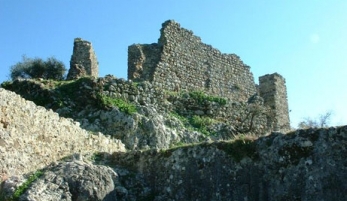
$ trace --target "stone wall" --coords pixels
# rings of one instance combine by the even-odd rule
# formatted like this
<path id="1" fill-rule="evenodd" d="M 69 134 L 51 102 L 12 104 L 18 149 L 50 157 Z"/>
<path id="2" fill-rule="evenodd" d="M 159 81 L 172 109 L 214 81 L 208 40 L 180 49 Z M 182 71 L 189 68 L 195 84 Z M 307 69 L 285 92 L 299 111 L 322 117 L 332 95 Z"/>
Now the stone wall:
<path id="1" fill-rule="evenodd" d="M 274 118 L 277 123 L 267 125 L 275 130 L 286 130 L 290 129 L 286 88 L 284 78 L 278 74 L 266 75 L 259 78 L 261 87 L 260 85 L 258 89 L 254 82 L 250 67 L 244 64 L 236 54 L 223 54 L 218 50 L 201 42 L 201 39 L 193 34 L 193 32 L 180 27 L 178 23 L 170 20 L 163 23 L 161 31 L 161 35 L 157 43 L 140 45 L 140 44 L 131 45 L 128 49 L 128 79 L 136 81 L 150 81 L 154 86 L 165 90 L 174 91 L 203 91 L 209 94 L 227 98 L 237 102 L 246 102 L 258 91 L 260 96 L 265 100 L 265 105 L 269 106 L 273 109 L 272 119 L 267 121 L 272 123 Z"/>
<path id="2" fill-rule="evenodd" d="M 73 53 L 70 62 L 70 68 L 67 77 L 67 79 L 71 80 L 72 79 L 76 79 L 81 77 L 88 76 L 98 77 L 98 62 L 94 51 L 91 43 L 80 38 L 76 38 L 74 41 Z"/>
<path id="3" fill-rule="evenodd" d="M 260 96 L 264 98 L 264 104 L 269 106 L 273 111 L 275 119 L 273 127 L 273 130 L 278 131 L 282 131 L 289 130 L 290 128 L 289 113 L 288 108 L 287 93 L 286 89 L 285 80 L 281 75 L 276 73 L 272 74 L 269 74 L 259 77 L 259 92 Z"/>
<path id="4" fill-rule="evenodd" d="M 209 45 L 202 43 L 200 38 L 194 35 L 193 32 L 180 27 L 180 24 L 170 20 L 162 24 L 161 35 L 157 44 L 145 45 L 131 45 L 128 49 L 128 79 L 140 81 L 145 80 L 151 81 L 155 86 L 172 91 L 191 90 L 201 90 L 211 94 L 230 98 L 237 101 L 247 101 L 249 97 L 255 94 L 256 90 L 253 76 L 250 71 L 250 67 L 244 64 L 236 54 L 223 54 L 218 50 Z"/>
<path id="5" fill-rule="evenodd" d="M 76 121 L 80 122 L 82 128 L 95 132 L 100 132 L 121 139 L 124 144 L 128 145 L 129 140 L 135 136 L 140 135 L 139 139 L 149 134 L 139 135 L 149 131 L 148 129 L 144 129 L 143 122 L 152 122 L 155 128 L 163 128 L 163 125 L 180 130 L 184 130 L 184 128 L 177 129 L 177 123 L 171 123 L 173 113 L 189 118 L 196 116 L 204 118 L 210 118 L 216 120 L 208 128 L 209 133 L 222 133 L 214 138 L 218 138 L 229 139 L 233 134 L 242 133 L 252 133 L 256 135 L 265 135 L 272 127 L 271 111 L 266 107 L 264 107 L 262 98 L 258 96 L 253 97 L 247 102 L 238 102 L 205 95 L 205 99 L 197 95 L 202 93 L 179 93 L 164 91 L 155 87 L 149 81 L 139 82 L 134 82 L 116 78 L 110 75 L 105 77 L 101 77 L 97 79 L 89 77 L 79 79 L 74 82 L 67 82 L 58 84 L 51 80 L 44 81 L 36 80 L 18 80 L 6 85 L 6 89 L 13 91 L 25 98 L 33 101 L 37 104 L 47 108 L 51 108 L 62 116 L 72 118 Z M 116 109 L 109 110 L 104 108 L 100 108 L 100 93 L 113 99 L 122 99 L 135 105 L 140 117 L 135 117 L 123 114 Z M 165 134 L 162 136 L 177 136 L 169 134 L 171 129 L 156 129 L 149 135 L 162 130 Z M 150 143 L 156 137 L 152 137 L 150 140 L 146 140 L 150 146 L 154 146 L 156 142 Z M 165 137 L 166 139 L 164 144 L 170 144 L 169 137 Z M 151 114 L 148 120 L 141 121 Z M 225 104 L 220 101 L 217 100 L 225 100 Z M 138 122 L 142 126 L 137 126 Z M 184 133 L 182 136 L 187 137 Z"/>
<path id="6" fill-rule="evenodd" d="M 158 64 L 159 60 L 160 60 L 161 48 L 159 45 L 154 43 L 155 44 L 145 44 L 141 45 L 137 44 L 129 46 L 128 49 L 128 79 L 133 80 L 142 81 L 144 80 L 153 82 L 153 76 L 155 68 L 155 65 Z"/>
<path id="7" fill-rule="evenodd" d="M 272 112 L 263 102 L 262 98 L 258 96 L 251 97 L 248 102 L 240 102 L 229 100 L 228 99 L 224 105 L 217 102 L 206 100 L 198 100 L 188 93 L 180 93 L 166 92 L 147 81 L 139 82 L 138 83 L 115 78 L 111 76 L 107 76 L 103 78 L 99 78 L 98 82 L 104 83 L 103 94 L 111 97 L 120 98 L 127 100 L 130 102 L 141 105 L 152 105 L 160 112 L 173 112 L 186 117 L 191 117 L 196 115 L 201 116 L 208 117 L 222 121 L 227 122 L 234 127 L 240 132 L 251 132 L 258 135 L 263 135 L 272 129 L 274 120 Z"/>
<path id="8" fill-rule="evenodd" d="M 69 119 L 62 118 L 51 110 L 47 111 L 44 107 L 36 106 L 32 101 L 27 101 L 14 93 L 1 88 L 0 89 L 0 182 L 7 177 L 14 175 L 20 175 L 28 173 L 44 167 L 57 160 L 61 159 L 74 153 L 88 153 L 98 151 L 111 153 L 117 151 L 125 151 L 124 146 L 120 141 L 109 138 L 100 133 L 96 135 L 91 134 L 79 127 L 79 123 Z"/>

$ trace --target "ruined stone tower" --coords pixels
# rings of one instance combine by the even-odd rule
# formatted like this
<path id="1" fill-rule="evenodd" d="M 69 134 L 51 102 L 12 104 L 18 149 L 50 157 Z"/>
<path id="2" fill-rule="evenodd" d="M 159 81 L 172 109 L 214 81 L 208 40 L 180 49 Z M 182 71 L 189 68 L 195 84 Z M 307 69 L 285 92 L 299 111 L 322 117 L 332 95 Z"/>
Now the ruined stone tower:
<path id="1" fill-rule="evenodd" d="M 287 93 L 286 89 L 285 80 L 281 75 L 276 73 L 272 74 L 269 74 L 259 77 L 259 92 L 260 96 L 264 99 L 264 104 L 270 107 L 273 111 L 274 120 L 273 129 L 275 131 L 285 131 L 290 129 L 290 125 L 288 109 Z"/>
<path id="2" fill-rule="evenodd" d="M 77 79 L 81 77 L 87 76 L 91 76 L 98 77 L 98 64 L 96 56 L 91 43 L 88 41 L 83 40 L 80 38 L 75 38 L 74 42 L 73 53 L 70 62 L 70 68 L 67 77 L 68 80 Z"/>

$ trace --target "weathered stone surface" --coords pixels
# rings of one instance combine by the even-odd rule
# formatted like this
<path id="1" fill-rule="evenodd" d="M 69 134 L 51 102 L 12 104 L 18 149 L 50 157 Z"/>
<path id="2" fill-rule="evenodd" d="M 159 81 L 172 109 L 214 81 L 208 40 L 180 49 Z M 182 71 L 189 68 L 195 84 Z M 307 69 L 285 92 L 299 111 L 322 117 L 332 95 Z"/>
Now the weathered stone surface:
<path id="1" fill-rule="evenodd" d="M 19 199 L 23 201 L 39 201 L 43 200 L 58 201 L 84 201 L 88 200 L 99 201 L 121 200 L 116 197 L 127 195 L 127 190 L 121 186 L 118 181 L 118 175 L 110 167 L 89 164 L 82 161 L 74 161 L 72 162 L 63 162 L 51 168 L 45 172 L 43 176 L 36 180 L 25 193 Z"/>
<path id="2" fill-rule="evenodd" d="M 262 137 L 254 141 L 250 141 L 246 138 L 233 142 L 217 142 L 188 146 L 166 150 L 151 150 L 143 152 L 133 152 L 114 154 L 114 161 L 116 165 L 117 172 L 124 172 L 120 177 L 120 181 L 128 191 L 129 195 L 139 195 L 147 188 L 147 198 L 158 201 L 163 200 L 204 200 L 208 201 L 221 200 L 235 201 L 242 200 L 276 201 L 283 200 L 328 201 L 343 201 L 347 199 L 346 189 L 347 171 L 346 160 L 347 126 L 335 128 L 299 130 L 288 134 L 274 133 L 268 136 Z M 141 188 L 131 188 L 136 182 L 145 185 Z M 128 172 L 124 170 L 133 170 Z"/>
<path id="3" fill-rule="evenodd" d="M 71 59 L 70 64 L 70 68 L 67 77 L 68 80 L 77 79 L 81 77 L 88 76 L 98 77 L 98 62 L 94 51 L 91 43 L 80 38 L 76 38 L 74 41 L 73 53 Z"/>
<path id="4" fill-rule="evenodd" d="M 79 123 L 75 122 L 71 119 L 62 118 L 51 110 L 47 110 L 40 106 L 36 106 L 32 101 L 27 101 L 16 94 L 0 87 L 0 157 L 1 161 L 0 166 L 0 179 L 18 175 L 22 175 L 42 168 L 57 160 L 75 153 L 85 153 L 89 152 L 102 151 L 111 153 L 115 151 L 125 151 L 124 144 L 117 140 L 106 137 L 102 134 L 94 135 L 80 128 Z"/>
<path id="5" fill-rule="evenodd" d="M 285 131 L 290 129 L 289 112 L 288 108 L 287 93 L 285 82 L 285 79 L 280 75 L 276 73 L 259 77 L 259 92 L 260 96 L 264 98 L 264 104 L 271 108 L 274 115 L 274 124 L 272 130 L 279 131 Z"/>
<path id="6" fill-rule="evenodd" d="M 118 79 L 112 76 L 97 79 L 87 78 L 80 79 L 75 82 L 70 82 L 62 87 L 48 88 L 54 84 L 49 81 L 43 82 L 34 80 L 16 81 L 6 87 L 47 108 L 51 108 L 62 116 L 72 118 L 76 121 L 80 122 L 81 127 L 93 132 L 100 132 L 121 139 L 128 149 L 159 148 L 167 148 L 178 143 L 190 143 L 208 140 L 207 137 L 195 131 L 191 131 L 179 120 L 173 117 L 172 112 L 188 118 L 199 117 L 214 119 L 212 125 L 208 125 L 206 131 L 214 134 L 208 137 L 214 140 L 225 140 L 230 139 L 239 133 L 252 133 L 258 135 L 263 135 L 268 132 L 272 122 L 271 113 L 267 107 L 264 107 L 262 98 L 258 96 L 251 99 L 248 103 L 236 102 L 224 99 L 225 104 L 193 96 L 191 93 L 167 93 L 161 89 L 155 88 L 150 82 L 140 82 L 136 83 L 122 79 Z M 130 115 L 120 111 L 117 107 L 105 109 L 99 108 L 100 100 L 98 98 L 100 94 L 115 99 L 122 99 L 136 105 L 137 113 Z M 66 89 L 69 93 L 65 93 Z"/>
<path id="7" fill-rule="evenodd" d="M 246 101 L 252 95 L 256 93 L 254 79 L 249 66 L 245 65 L 237 55 L 233 54 L 223 54 L 218 50 L 209 45 L 202 43 L 200 38 L 194 35 L 192 31 L 180 27 L 180 24 L 172 20 L 168 20 L 162 24 L 161 35 L 157 44 L 149 44 L 141 45 L 137 44 L 129 46 L 128 51 L 128 79 L 140 81 L 146 80 L 151 82 L 156 86 L 172 91 L 190 90 L 202 90 L 211 94 L 229 98 L 239 101 Z"/>
<path id="8" fill-rule="evenodd" d="M 247 102 L 249 98 L 258 93 L 250 67 L 243 63 L 237 55 L 233 54 L 223 54 L 218 50 L 209 45 L 202 43 L 200 38 L 194 35 L 192 31 L 182 28 L 179 23 L 169 20 L 163 23 L 160 36 L 158 43 L 148 44 L 135 44 L 128 47 L 128 79 L 138 81 L 149 81 L 156 87 L 171 91 L 179 92 L 190 91 L 203 91 L 209 94 L 227 98 L 236 102 Z M 290 129 L 287 97 L 284 78 L 276 73 L 271 75 L 259 77 L 259 93 L 265 100 L 265 105 L 270 107 L 273 113 L 272 118 L 276 123 L 275 125 L 269 124 L 272 130 L 281 131 L 285 131 Z M 277 78 L 272 80 L 271 76 Z M 276 90 L 276 93 L 271 92 Z"/>
<path id="9" fill-rule="evenodd" d="M 89 113 L 89 116 L 96 120 L 93 122 L 88 121 L 87 119 L 83 120 L 81 126 L 88 130 L 93 130 L 97 131 L 102 130 L 106 133 L 121 140 L 125 145 L 127 149 L 134 150 L 155 148 L 156 149 L 165 149 L 177 143 L 196 143 L 207 139 L 207 137 L 200 133 L 187 130 L 180 122 L 180 121 L 174 118 L 170 118 L 167 114 L 160 114 L 156 109 L 151 106 L 138 106 L 137 113 L 130 115 L 124 113 L 115 108 L 109 111 L 101 111 L 94 113 Z"/>

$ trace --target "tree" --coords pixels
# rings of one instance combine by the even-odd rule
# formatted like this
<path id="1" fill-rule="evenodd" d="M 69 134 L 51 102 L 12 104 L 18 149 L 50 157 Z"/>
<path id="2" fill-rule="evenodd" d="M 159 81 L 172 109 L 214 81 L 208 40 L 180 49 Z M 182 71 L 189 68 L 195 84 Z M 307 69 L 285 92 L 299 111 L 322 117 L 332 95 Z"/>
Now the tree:
<path id="1" fill-rule="evenodd" d="M 314 119 L 307 117 L 302 121 L 298 124 L 298 128 L 303 129 L 314 127 L 322 127 L 320 128 L 328 127 L 332 113 L 333 112 L 329 111 L 325 113 L 318 116 L 318 118 Z"/>
<path id="2" fill-rule="evenodd" d="M 40 58 L 35 58 L 33 59 L 23 56 L 22 61 L 10 67 L 10 76 L 12 80 L 14 80 L 18 78 L 28 78 L 26 79 L 35 78 L 51 79 L 56 80 L 63 80 L 66 70 L 65 65 L 60 61 L 53 57 L 49 58 L 45 61 Z"/>

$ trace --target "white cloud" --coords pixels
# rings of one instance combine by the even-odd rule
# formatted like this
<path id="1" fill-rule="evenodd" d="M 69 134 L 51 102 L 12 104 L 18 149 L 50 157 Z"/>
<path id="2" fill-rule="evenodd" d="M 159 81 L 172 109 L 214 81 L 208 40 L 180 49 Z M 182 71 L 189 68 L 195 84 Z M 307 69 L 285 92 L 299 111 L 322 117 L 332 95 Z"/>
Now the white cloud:
<path id="1" fill-rule="evenodd" d="M 310 35 L 310 39 L 311 43 L 316 44 L 320 42 L 320 36 L 317 34 L 315 33 Z"/>

